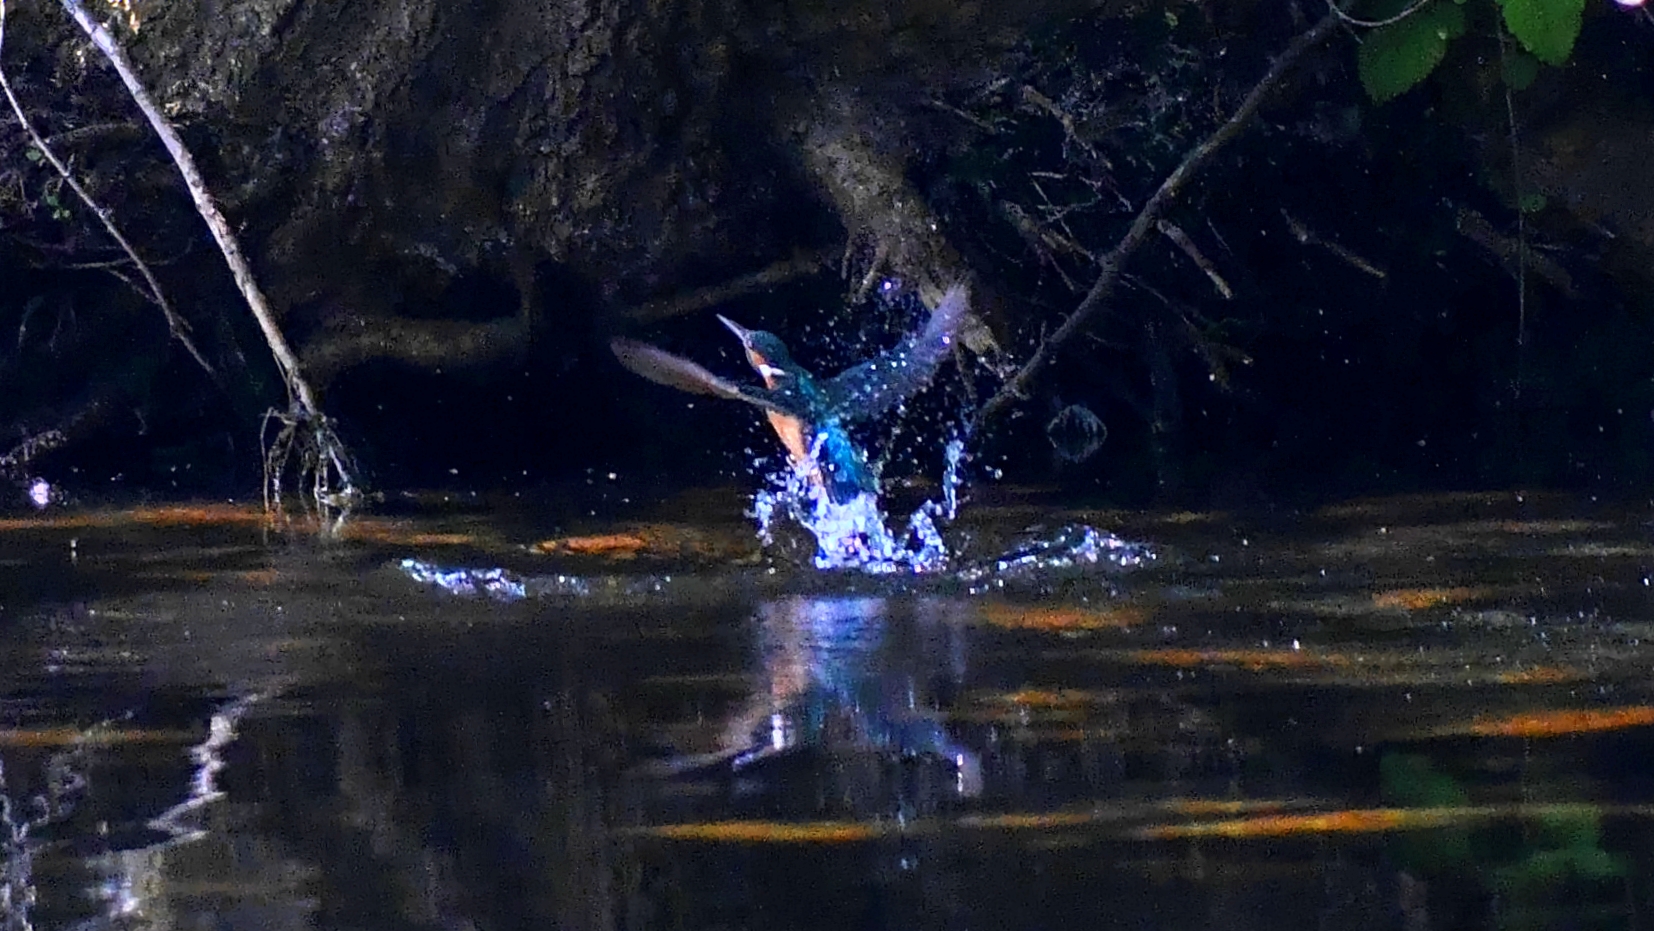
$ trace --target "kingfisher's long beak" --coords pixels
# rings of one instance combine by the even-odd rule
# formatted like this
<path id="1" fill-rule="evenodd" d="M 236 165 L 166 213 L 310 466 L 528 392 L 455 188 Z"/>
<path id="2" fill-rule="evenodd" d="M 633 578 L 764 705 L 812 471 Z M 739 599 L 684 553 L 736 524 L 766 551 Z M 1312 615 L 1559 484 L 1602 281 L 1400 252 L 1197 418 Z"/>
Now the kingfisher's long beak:
<path id="1" fill-rule="evenodd" d="M 752 331 L 721 315 L 716 315 L 722 324 L 738 337 L 744 346 L 750 348 Z"/>

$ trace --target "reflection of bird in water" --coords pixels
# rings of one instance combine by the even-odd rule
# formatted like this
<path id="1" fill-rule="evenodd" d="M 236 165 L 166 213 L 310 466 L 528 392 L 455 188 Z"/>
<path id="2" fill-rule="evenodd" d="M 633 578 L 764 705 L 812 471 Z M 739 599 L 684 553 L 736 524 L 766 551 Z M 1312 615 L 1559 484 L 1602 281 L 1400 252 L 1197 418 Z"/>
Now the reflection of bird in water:
<path id="1" fill-rule="evenodd" d="M 940 683 L 957 683 L 965 674 L 964 640 L 960 628 L 948 618 L 946 603 L 926 601 L 913 605 L 913 613 L 894 612 L 884 597 L 810 597 L 796 596 L 759 605 L 759 686 L 724 723 L 721 754 L 709 758 L 762 784 L 813 769 L 843 770 L 848 759 L 907 761 L 911 766 L 927 768 L 956 795 L 976 795 L 981 787 L 980 760 L 976 752 L 953 742 L 939 709 L 932 707 L 938 690 L 952 691 Z"/>
<path id="2" fill-rule="evenodd" d="M 847 425 L 876 417 L 926 388 L 951 350 L 954 335 L 965 318 L 969 302 L 966 287 L 957 285 L 949 289 L 922 329 L 891 350 L 833 376 L 819 379 L 791 358 L 784 343 L 772 333 L 747 329 L 725 318 L 718 318 L 740 339 L 748 361 L 764 382 L 762 387 L 735 384 L 690 361 L 645 344 L 620 338 L 611 342 L 611 349 L 625 367 L 649 380 L 684 391 L 742 401 L 763 408 L 795 467 L 809 474 L 813 484 L 825 488 L 834 504 L 845 504 L 859 495 L 877 491 L 876 482 L 863 454 L 848 435 Z"/>

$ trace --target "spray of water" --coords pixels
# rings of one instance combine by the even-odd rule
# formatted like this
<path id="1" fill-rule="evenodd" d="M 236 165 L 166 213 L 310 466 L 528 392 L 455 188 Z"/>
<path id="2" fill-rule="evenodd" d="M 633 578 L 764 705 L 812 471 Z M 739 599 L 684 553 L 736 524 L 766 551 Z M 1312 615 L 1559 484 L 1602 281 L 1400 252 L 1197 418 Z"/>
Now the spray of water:
<path id="1" fill-rule="evenodd" d="M 819 569 L 854 569 L 875 574 L 906 573 L 923 574 L 943 571 L 950 565 L 950 552 L 937 522 L 951 523 L 957 515 L 966 454 L 963 439 L 955 438 L 945 446 L 941 501 L 926 501 L 908 516 L 904 533 L 893 533 L 876 491 L 867 491 L 844 503 L 834 503 L 808 465 L 803 468 L 787 466 L 767 478 L 765 486 L 755 493 L 751 515 L 756 520 L 759 538 L 767 546 L 773 545 L 775 529 L 780 522 L 790 522 L 806 529 L 818 543 L 813 563 Z"/>

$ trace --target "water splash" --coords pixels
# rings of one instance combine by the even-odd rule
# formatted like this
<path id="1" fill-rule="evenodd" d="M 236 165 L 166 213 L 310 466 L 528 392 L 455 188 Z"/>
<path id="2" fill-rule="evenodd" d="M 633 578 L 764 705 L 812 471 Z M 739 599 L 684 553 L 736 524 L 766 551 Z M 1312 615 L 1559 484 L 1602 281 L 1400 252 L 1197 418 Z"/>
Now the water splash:
<path id="1" fill-rule="evenodd" d="M 1084 524 L 1069 525 L 1023 543 L 992 560 L 959 566 L 942 529 L 957 518 L 963 499 L 966 466 L 970 459 L 963 439 L 955 437 L 944 446 L 940 501 L 926 500 L 907 517 L 903 532 L 894 533 L 875 489 L 836 504 L 821 479 L 819 467 L 784 465 L 755 493 L 749 515 L 756 520 L 758 537 L 765 547 L 777 546 L 777 531 L 789 523 L 806 531 L 817 544 L 812 565 L 821 570 L 852 570 L 874 575 L 929 576 L 975 584 L 985 579 L 1001 582 L 1083 567 L 1140 568 L 1155 561 L 1158 553 L 1148 544 L 1130 541 Z M 457 595 L 511 602 L 533 599 L 579 598 L 625 602 L 655 598 L 670 592 L 677 598 L 694 596 L 693 576 L 634 576 L 520 575 L 501 568 L 450 568 L 408 557 L 397 568 L 414 581 Z M 709 592 L 720 589 L 714 578 L 708 577 Z"/>
<path id="2" fill-rule="evenodd" d="M 905 532 L 899 535 L 892 532 L 876 491 L 866 491 L 845 502 L 836 504 L 818 478 L 819 468 L 807 463 L 801 468 L 789 465 L 768 477 L 766 485 L 755 494 L 750 515 L 757 521 L 759 538 L 766 547 L 775 545 L 774 532 L 779 522 L 791 522 L 807 530 L 818 543 L 813 565 L 822 570 L 853 569 L 874 574 L 909 573 L 934 573 L 948 568 L 950 553 L 937 524 L 938 517 L 948 523 L 956 517 L 965 444 L 956 438 L 948 444 L 945 454 L 947 464 L 943 482 L 943 503 L 927 501 L 908 516 Z"/>
<path id="3" fill-rule="evenodd" d="M 404 558 L 397 567 L 406 575 L 421 584 L 434 586 L 454 595 L 467 596 L 483 596 L 500 601 L 518 601 L 528 597 L 527 584 L 523 579 L 501 568 L 449 568 L 412 558 Z"/>
<path id="4" fill-rule="evenodd" d="M 769 477 L 767 486 L 755 494 L 750 515 L 757 521 L 759 539 L 767 547 L 775 545 L 775 529 L 786 521 L 806 529 L 818 543 L 813 563 L 818 570 L 851 569 L 874 574 L 939 574 L 953 569 L 953 555 L 939 525 L 951 524 L 958 515 L 969 457 L 963 439 L 956 437 L 945 445 L 941 501 L 927 500 L 908 516 L 905 534 L 893 534 L 876 491 L 864 492 L 848 502 L 836 505 L 816 478 L 816 469 L 787 467 Z M 992 561 L 957 569 L 956 577 L 970 584 L 992 576 L 1001 579 L 1102 564 L 1122 569 L 1142 568 L 1156 559 L 1154 548 L 1086 525 L 1069 525 L 1019 546 Z"/>
<path id="5" fill-rule="evenodd" d="M 944 451 L 945 470 L 942 482 L 943 496 L 943 514 L 946 520 L 950 522 L 956 518 L 959 504 L 959 493 L 964 484 L 964 466 L 968 459 L 963 438 L 955 437 L 948 442 Z"/>
<path id="6" fill-rule="evenodd" d="M 1033 539 L 1011 550 L 992 562 L 962 570 L 958 575 L 963 581 L 974 582 L 990 577 L 1003 579 L 1057 572 L 1078 567 L 1106 565 L 1122 569 L 1141 568 L 1155 561 L 1159 556 L 1150 545 L 1126 540 L 1088 525 L 1077 524 L 1063 527 L 1053 533 Z"/>

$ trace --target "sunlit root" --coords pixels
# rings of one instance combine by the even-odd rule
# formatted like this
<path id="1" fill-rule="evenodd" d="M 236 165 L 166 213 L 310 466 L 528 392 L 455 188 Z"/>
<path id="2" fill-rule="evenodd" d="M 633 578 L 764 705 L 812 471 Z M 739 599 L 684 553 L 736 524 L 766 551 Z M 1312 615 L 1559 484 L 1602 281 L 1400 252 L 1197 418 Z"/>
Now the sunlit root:
<path id="1" fill-rule="evenodd" d="M 349 455 L 320 408 L 298 362 L 281 331 L 229 225 L 214 202 L 191 153 L 145 89 L 120 45 L 104 27 L 93 20 L 79 0 L 61 0 L 62 4 L 115 69 L 134 100 L 167 149 L 184 180 L 197 209 L 215 239 L 238 286 L 261 329 L 287 389 L 289 401 L 286 412 L 270 411 L 265 424 L 273 419 L 284 425 L 265 452 L 265 507 L 273 512 L 281 507 L 282 473 L 296 455 L 299 485 L 308 485 L 308 501 L 325 523 L 336 527 L 359 496 Z"/>
<path id="2" fill-rule="evenodd" d="M 474 323 L 446 320 L 412 320 L 385 315 L 366 315 L 351 319 L 347 326 L 337 327 L 311 338 L 305 345 L 302 360 L 306 371 L 324 386 L 343 371 L 368 360 L 390 359 L 428 370 L 456 367 L 476 367 L 522 357 L 529 343 L 528 322 L 520 316 L 482 323 Z"/>
<path id="3" fill-rule="evenodd" d="M 815 274 L 828 265 L 829 258 L 826 254 L 800 251 L 792 257 L 772 264 L 763 269 L 722 283 L 665 299 L 650 302 L 625 310 L 622 315 L 636 322 L 653 322 L 697 312 Z"/>
<path id="4" fill-rule="evenodd" d="M 0 478 L 12 482 L 24 482 L 29 474 L 31 464 L 36 458 L 62 446 L 67 442 L 67 438 L 61 430 L 49 429 L 44 431 L 26 436 L 5 453 L 0 455 Z"/>
<path id="5" fill-rule="evenodd" d="M 816 181 L 848 229 L 852 242 L 859 239 L 871 246 L 872 259 L 856 291 L 863 292 L 885 274 L 896 274 L 914 286 L 927 306 L 938 307 L 949 286 L 972 277 L 963 259 L 941 233 L 941 224 L 917 190 L 907 181 L 903 159 L 878 149 L 866 127 L 876 122 L 850 102 L 838 101 L 811 115 L 798 143 L 807 171 Z M 960 329 L 960 341 L 977 355 L 994 355 L 998 348 L 991 331 L 974 316 Z"/>
<path id="6" fill-rule="evenodd" d="M 262 489 L 266 513 L 279 512 L 286 495 L 285 477 L 292 468 L 300 494 L 315 509 L 324 529 L 336 534 L 354 509 L 365 497 L 352 480 L 359 473 L 330 421 L 320 413 L 305 415 L 295 406 L 284 412 L 273 409 L 266 412 L 260 439 L 264 449 Z"/>
<path id="7" fill-rule="evenodd" d="M 1139 211 L 1124 236 L 1099 262 L 1099 273 L 1089 292 L 1067 318 L 1041 342 L 1033 355 L 979 411 L 972 425 L 976 431 L 1007 411 L 1017 401 L 1027 396 L 1034 381 L 1052 363 L 1061 347 L 1075 336 L 1108 304 L 1119 283 L 1123 267 L 1192 178 L 1197 175 L 1214 154 L 1239 135 L 1254 119 L 1266 97 L 1278 86 L 1298 59 L 1332 35 L 1340 20 L 1337 14 L 1331 12 L 1294 40 L 1247 95 L 1232 115 L 1208 137 L 1190 150 Z"/>

